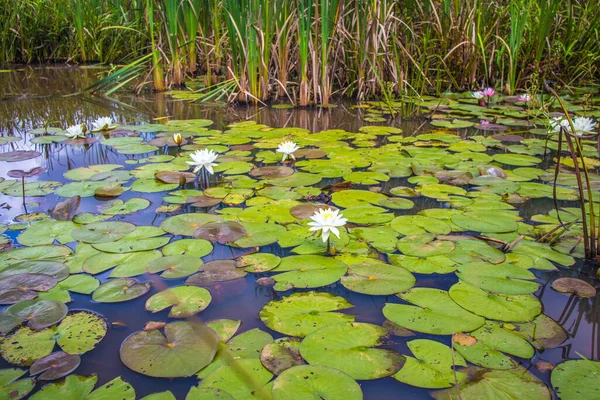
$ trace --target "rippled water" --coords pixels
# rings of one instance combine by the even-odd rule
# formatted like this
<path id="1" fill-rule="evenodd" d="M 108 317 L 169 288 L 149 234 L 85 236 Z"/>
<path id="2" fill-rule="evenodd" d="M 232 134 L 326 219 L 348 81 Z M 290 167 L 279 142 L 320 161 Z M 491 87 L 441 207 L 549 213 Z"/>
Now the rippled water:
<path id="1" fill-rule="evenodd" d="M 275 127 L 301 127 L 316 132 L 327 129 L 342 129 L 353 132 L 363 125 L 364 111 L 351 108 L 349 103 L 339 103 L 336 109 L 293 110 L 198 104 L 171 100 L 168 95 L 151 93 L 136 95 L 126 92 L 112 98 L 92 97 L 77 93 L 94 80 L 97 68 L 28 68 L 10 73 L 0 72 L 0 134 L 23 136 L 23 141 L 2 146 L 0 150 L 34 149 L 42 152 L 43 157 L 14 164 L 0 162 L 0 176 L 5 178 L 8 170 L 15 168 L 26 170 L 36 166 L 46 167 L 47 172 L 33 179 L 65 181 L 63 174 L 69 169 L 96 164 L 123 164 L 127 170 L 136 166 L 124 164 L 125 160 L 143 156 L 124 156 L 108 147 L 98 144 L 82 147 L 57 144 L 45 146 L 30 143 L 31 136 L 26 133 L 45 124 L 64 126 L 110 114 L 117 122 L 129 124 L 151 122 L 156 118 L 193 119 L 200 118 L 214 120 L 214 129 L 223 129 L 228 123 L 249 120 Z M 92 351 L 82 356 L 82 364 L 74 373 L 82 375 L 96 373 L 101 385 L 119 375 L 134 386 L 139 397 L 155 392 L 169 389 L 179 398 L 184 398 L 190 387 L 198 384 L 195 378 L 166 380 L 146 377 L 125 368 L 119 358 L 119 345 L 130 334 L 141 329 L 148 320 L 167 320 L 168 311 L 153 315 L 144 309 L 144 301 L 167 284 L 171 286 L 181 285 L 185 279 L 165 280 L 146 274 L 141 280 L 152 280 L 155 286 L 150 294 L 129 302 L 114 304 L 92 303 L 90 296 L 73 294 L 69 309 L 91 309 L 102 314 L 109 322 L 109 332 L 103 341 Z M 549 372 L 541 373 L 532 367 L 540 359 L 556 364 L 563 360 L 582 357 L 600 359 L 600 343 L 598 303 L 600 296 L 589 299 L 574 298 L 554 292 L 549 285 L 557 276 L 575 276 L 594 284 L 598 283 L 593 274 L 593 266 L 578 262 L 575 266 L 555 272 L 536 272 L 541 286 L 536 295 L 543 304 L 543 312 L 560 323 L 569 334 L 569 339 L 558 348 L 536 353 L 532 360 L 520 360 L 525 367 L 549 385 Z M 243 320 L 240 332 L 258 327 L 277 337 L 283 336 L 265 327 L 258 317 L 258 312 L 268 302 L 292 292 L 278 292 L 256 285 L 256 275 L 247 275 L 245 279 L 209 285 L 214 300 L 199 316 L 204 320 L 223 318 Z M 358 315 L 357 321 L 381 324 L 384 320 L 381 310 L 385 302 L 402 302 L 394 296 L 368 296 L 349 291 L 338 283 L 319 290 L 342 296 L 356 306 L 346 312 Z M 366 399 L 429 399 L 428 391 L 403 384 L 391 378 L 360 382 Z M 117 219 L 141 225 L 159 225 L 168 216 L 154 212 L 164 193 L 142 195 L 154 203 L 150 208 Z M 447 289 L 458 280 L 453 274 L 438 276 L 416 274 L 418 286 Z M 406 136 L 425 132 L 430 126 L 422 119 L 403 120 L 398 117 L 386 124 L 403 128 Z M 0 210 L 0 223 L 6 223 L 23 212 L 20 199 L 0 195 L 0 203 L 7 203 L 13 208 Z M 418 334 L 411 338 L 392 337 L 387 345 L 407 354 L 406 341 L 415 338 L 430 338 L 450 344 L 450 337 Z M 525 218 L 553 208 L 552 201 L 536 200 L 521 208 L 520 215 Z M 243 254 L 243 250 L 233 250 L 229 247 L 216 245 L 214 253 L 204 258 L 204 262 L 219 259 L 231 259 Z M 55 194 L 29 199 L 40 203 L 39 207 L 30 207 L 30 211 L 45 211 L 60 200 Z M 79 212 L 95 212 L 102 201 L 92 197 L 83 199 Z M 418 201 L 411 214 L 425 208 L 442 207 L 443 203 L 428 199 Z M 261 250 L 281 255 L 289 254 L 275 245 Z M 385 186 L 392 187 L 402 184 L 401 180 L 390 180 Z M 137 195 L 126 192 L 119 198 L 126 200 Z M 106 272 L 96 277 L 104 281 L 110 272 Z M 123 327 L 110 326 L 114 322 L 123 322 Z M 0 360 L 0 368 L 9 367 L 6 362 Z M 8 235 L 15 239 L 18 233 L 8 231 Z M 462 130 L 461 135 L 470 135 L 469 130 Z"/>

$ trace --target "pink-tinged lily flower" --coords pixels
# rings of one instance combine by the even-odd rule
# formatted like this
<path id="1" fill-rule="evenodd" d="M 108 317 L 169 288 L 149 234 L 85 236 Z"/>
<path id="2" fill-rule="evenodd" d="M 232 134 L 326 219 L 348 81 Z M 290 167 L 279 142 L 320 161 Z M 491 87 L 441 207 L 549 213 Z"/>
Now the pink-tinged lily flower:
<path id="1" fill-rule="evenodd" d="M 482 93 L 484 97 L 488 97 L 488 98 L 493 96 L 497 93 L 496 92 L 493 88 L 487 88 L 483 90 Z"/>
<path id="2" fill-rule="evenodd" d="M 527 102 L 531 101 L 531 96 L 527 93 L 526 93 L 519 96 L 518 101 L 523 102 Z"/>

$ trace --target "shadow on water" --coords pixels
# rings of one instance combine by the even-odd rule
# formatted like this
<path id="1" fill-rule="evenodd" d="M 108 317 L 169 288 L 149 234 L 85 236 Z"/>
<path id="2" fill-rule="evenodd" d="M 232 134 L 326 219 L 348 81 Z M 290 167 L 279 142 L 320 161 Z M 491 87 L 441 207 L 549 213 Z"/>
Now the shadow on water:
<path id="1" fill-rule="evenodd" d="M 63 174 L 69 169 L 96 164 L 121 164 L 126 169 L 133 169 L 137 165 L 125 164 L 126 160 L 142 157 L 121 155 L 106 146 L 96 145 L 87 146 L 41 145 L 31 144 L 29 130 L 46 125 L 64 127 L 110 114 L 116 122 L 129 124 L 147 122 L 164 117 L 176 119 L 209 119 L 215 121 L 214 128 L 222 129 L 232 122 L 251 120 L 273 127 L 301 127 L 316 132 L 329 129 L 358 130 L 364 123 L 364 110 L 352 108 L 350 103 L 342 102 L 330 109 L 278 109 L 199 104 L 173 100 L 166 94 L 144 93 L 137 95 L 126 92 L 115 95 L 113 99 L 76 93 L 96 79 L 99 68 L 45 68 L 39 67 L 0 74 L 0 136 L 13 135 L 24 137 L 23 141 L 3 146 L 1 150 L 34 149 L 42 152 L 41 163 L 39 158 L 19 163 L 17 168 L 25 170 L 37 166 L 45 167 L 48 171 L 36 179 L 64 181 Z M 169 380 L 150 378 L 127 369 L 119 360 L 119 347 L 127 336 L 140 329 L 150 320 L 167 321 L 168 311 L 152 314 L 144 309 L 144 301 L 158 289 L 154 288 L 147 296 L 116 305 L 93 303 L 89 296 L 74 294 L 68 309 L 92 309 L 107 318 L 110 331 L 96 349 L 84 355 L 76 374 L 98 374 L 100 385 L 120 375 L 134 386 L 139 398 L 151 393 L 169 389 L 180 399 L 184 398 L 190 387 L 198 384 L 195 378 Z M 584 356 L 591 359 L 600 359 L 600 315 L 598 311 L 600 296 L 590 299 L 582 299 L 559 294 L 550 288 L 550 283 L 559 276 L 575 276 L 597 285 L 593 266 L 580 262 L 570 269 L 553 272 L 538 272 L 538 278 L 542 285 L 537 294 L 543 304 L 545 313 L 560 323 L 569 334 L 569 339 L 558 348 L 539 352 L 530 360 L 519 360 L 528 369 L 549 385 L 549 372 L 539 373 L 532 365 L 543 359 L 557 365 L 562 360 Z M 205 321 L 222 318 L 242 320 L 241 332 L 259 327 L 277 338 L 283 336 L 264 327 L 257 314 L 266 303 L 290 293 L 279 293 L 255 283 L 258 276 L 249 275 L 242 279 L 207 286 L 213 297 L 211 305 L 199 315 Z M 385 302 L 402 303 L 395 296 L 369 296 L 351 292 L 338 283 L 318 290 L 342 296 L 356 307 L 345 312 L 357 315 L 357 321 L 381 324 L 385 320 L 381 311 Z M 406 385 L 389 378 L 360 382 L 366 399 L 423 399 L 430 398 L 427 390 Z M 168 216 L 154 213 L 154 208 L 162 203 L 162 194 L 143 194 L 154 206 L 129 216 L 117 217 L 141 225 L 159 226 Z M 406 136 L 422 133 L 430 127 L 423 121 L 397 118 L 388 120 L 387 124 L 402 128 Z M 447 289 L 457 280 L 455 276 L 416 275 L 417 285 Z M 415 338 L 431 338 L 449 345 L 451 338 L 416 333 L 412 338 L 391 337 L 385 345 L 407 354 L 406 341 Z M 527 220 L 533 215 L 546 212 L 554 208 L 551 200 L 537 200 L 520 207 L 521 216 Z M 0 222 L 8 222 L 23 212 L 20 199 L 0 195 L 0 203 L 7 202 L 12 208 L 0 211 Z M 216 246 L 215 251 L 203 260 L 232 259 L 244 253 L 224 246 Z M 419 199 L 410 214 L 423 209 L 446 207 L 443 203 L 430 199 Z M 55 194 L 29 199 L 40 202 L 39 210 L 47 210 L 60 200 Z M 102 201 L 92 197 L 83 199 L 79 212 L 96 212 Z M 280 247 L 272 246 L 261 250 L 281 255 L 287 255 Z M 0 170 L 1 177 L 17 165 L 3 163 Z M 162 281 L 171 286 L 182 285 L 184 279 Z M 120 198 L 125 200 L 136 196 L 126 191 Z M 158 277 L 147 275 L 138 278 L 149 281 Z M 8 231 L 8 235 L 15 239 L 18 232 Z M 7 362 L 1 361 L 0 368 L 8 368 Z M 401 183 L 391 180 L 390 188 Z M 97 278 L 107 280 L 107 272 Z M 469 130 L 462 130 L 461 135 L 469 134 Z"/>

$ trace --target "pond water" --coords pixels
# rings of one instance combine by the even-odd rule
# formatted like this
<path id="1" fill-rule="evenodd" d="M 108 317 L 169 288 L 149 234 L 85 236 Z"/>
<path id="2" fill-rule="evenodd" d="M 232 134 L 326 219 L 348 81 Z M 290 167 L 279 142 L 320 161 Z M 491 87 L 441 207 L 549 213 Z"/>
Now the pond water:
<path id="1" fill-rule="evenodd" d="M 300 128 L 310 131 L 292 130 L 283 138 L 295 140 L 305 147 L 320 148 L 331 154 L 351 143 L 338 160 L 340 169 L 348 169 L 344 162 L 354 168 L 338 175 L 334 165 L 328 165 L 329 176 L 307 185 L 320 189 L 353 178 L 352 189 L 390 194 L 391 189 L 401 186 L 419 190 L 416 197 L 392 197 L 412 201 L 414 206 L 397 203 L 377 211 L 366 209 L 351 212 L 350 230 L 375 224 L 359 213 L 366 212 L 380 226 L 387 226 L 394 217 L 381 217 L 381 213 L 399 216 L 423 214 L 424 210 L 440 209 L 473 212 L 472 204 L 449 201 L 448 196 L 433 180 L 413 181 L 415 173 L 432 176 L 444 162 L 438 153 L 420 153 L 418 149 L 439 149 L 449 157 L 471 151 L 488 155 L 519 154 L 496 145 L 500 141 L 470 140 L 464 148 L 452 143 L 465 143 L 471 137 L 489 138 L 499 132 L 478 130 L 474 127 L 450 130 L 432 126 L 427 119 L 384 116 L 385 122 L 365 122 L 374 113 L 341 101 L 335 108 L 310 110 L 243 107 L 196 103 L 174 99 L 170 95 L 144 92 L 138 95 L 123 91 L 109 98 L 78 93 L 96 79 L 98 68 L 49 68 L 25 68 L 17 71 L 0 73 L 0 136 L 19 136 L 21 140 L 0 145 L 0 153 L 29 150 L 41 152 L 40 156 L 16 162 L 0 161 L 0 177 L 10 180 L 9 170 L 42 167 L 46 172 L 26 180 L 34 191 L 36 182 L 55 181 L 65 185 L 72 181 L 64 177 L 67 171 L 96 165 L 115 164 L 128 171 L 153 164 L 148 156 L 188 154 L 195 138 L 198 148 L 215 144 L 225 162 L 249 163 L 259 166 L 283 164 L 259 153 L 266 151 L 273 152 L 280 138 L 271 136 L 263 143 L 259 134 L 247 136 L 248 129 L 239 128 L 240 137 L 253 139 L 225 142 L 218 140 L 220 133 L 214 131 L 215 142 L 202 133 L 205 128 L 201 126 L 182 128 L 201 133 L 190 139 L 187 147 L 166 146 L 141 154 L 124 154 L 118 147 L 102 144 L 109 137 L 140 137 L 146 143 L 162 136 L 169 138 L 174 129 L 165 134 L 152 131 L 147 124 L 186 120 L 212 120 L 208 129 L 224 131 L 232 124 L 249 121 L 275 128 Z M 69 310 L 91 310 L 102 315 L 108 323 L 107 335 L 90 351 L 81 356 L 81 363 L 73 374 L 98 376 L 97 387 L 119 376 L 133 386 L 138 398 L 168 389 L 179 399 L 184 399 L 190 388 L 198 384 L 198 378 L 152 378 L 133 371 L 120 362 L 119 348 L 128 336 L 142 329 L 147 321 L 173 322 L 168 309 L 154 314 L 144 308 L 146 299 L 166 288 L 184 285 L 186 278 L 164 279 L 157 274 L 146 273 L 135 277 L 140 281 L 153 283 L 150 291 L 137 299 L 114 304 L 92 301 L 89 294 L 70 293 Z M 542 360 L 556 365 L 566 360 L 584 357 L 593 360 L 600 358 L 598 296 L 583 298 L 560 293 L 551 288 L 552 282 L 561 277 L 575 277 L 596 286 L 595 264 L 583 262 L 577 255 L 571 267 L 554 263 L 558 268 L 531 269 L 539 286 L 529 297 L 541 303 L 541 312 L 554 320 L 565 330 L 567 337 L 553 348 L 536 349 L 532 358 L 510 357 L 550 388 L 550 372 L 539 370 L 534 366 Z M 258 328 L 277 338 L 287 336 L 266 326 L 258 315 L 267 303 L 300 292 L 316 291 L 342 297 L 354 306 L 339 312 L 356 316 L 355 322 L 383 325 L 386 320 L 382 310 L 386 304 L 412 304 L 390 293 L 386 295 L 362 294 L 336 279 L 334 283 L 307 289 L 278 290 L 257 284 L 257 279 L 266 276 L 276 277 L 276 271 L 251 274 L 239 279 L 206 284 L 213 301 L 196 317 L 203 321 L 226 319 L 242 321 L 237 334 Z M 237 216 L 236 212 L 218 214 L 229 208 L 248 208 L 244 203 L 201 208 L 185 204 L 173 213 L 157 213 L 157 207 L 168 204 L 162 198 L 177 188 L 166 191 L 144 192 L 129 189 L 117 198 L 124 201 L 137 198 L 149 200 L 150 205 L 133 213 L 113 216 L 110 220 L 157 227 L 172 216 L 188 213 L 204 213 Z M 529 187 L 529 200 L 515 207 L 515 211 L 504 211 L 494 205 L 485 207 L 484 201 L 501 203 L 511 209 L 496 190 L 487 198 L 481 197 L 480 217 L 483 225 L 496 214 L 512 213 L 524 224 L 539 225 L 531 220 L 552 212 L 555 204 L 547 195 L 530 195 L 541 189 Z M 35 143 L 43 126 L 63 128 L 109 115 L 119 127 L 110 132 L 92 134 L 96 141 L 88 144 L 67 141 L 45 144 Z M 407 384 L 388 376 L 380 379 L 358 380 L 365 399 L 428 399 L 432 390 Z M 0 223 L 9 226 L 4 235 L 20 247 L 19 239 L 28 225 L 15 225 L 25 211 L 18 190 L 10 197 L 5 190 L 0 196 Z M 274 189 L 270 199 L 263 192 L 254 194 L 254 206 L 267 205 L 259 214 L 241 218 L 242 224 L 269 222 L 288 228 L 305 226 L 281 216 L 279 209 L 267 207 L 279 196 L 289 198 Z M 366 157 L 376 158 L 376 148 L 387 149 L 379 155 L 387 160 L 395 157 L 418 158 L 420 163 L 430 157 L 435 162 L 409 173 L 389 172 L 406 168 L 406 164 L 387 164 L 377 168 L 389 179 L 350 173 L 370 170 L 371 161 L 363 162 Z M 381 261 L 387 260 L 385 238 L 358 240 L 352 237 L 355 250 L 339 245 L 338 253 L 357 263 L 364 262 L 367 255 Z M 430 339 L 450 347 L 453 335 L 424 333 L 414 328 L 405 336 L 386 335 L 380 348 L 396 350 L 404 355 L 414 356 L 406 343 L 416 339 Z M 426 273 L 414 268 L 415 287 L 448 290 L 460 280 L 453 271 L 464 262 L 456 262 L 448 273 Z M 232 260 L 255 251 L 251 248 L 215 244 L 211 253 L 201 257 L 204 263 L 216 260 Z M 365 130 L 360 137 L 337 135 L 337 141 L 310 141 L 310 135 L 327 130 L 358 132 L 361 127 L 371 125 L 402 129 L 382 132 Z M 47 195 L 27 197 L 29 213 L 45 213 L 67 197 L 56 194 L 52 188 Z M 112 199 L 88 195 L 82 197 L 77 213 L 99 214 Z M 496 164 L 507 170 L 534 167 L 546 170 L 553 167 L 553 153 L 534 154 L 541 162 Z M 305 242 L 294 237 L 294 245 L 284 248 L 274 240 L 260 248 L 259 252 L 273 254 L 283 259 L 295 255 L 293 248 Z M 327 174 L 314 161 L 299 158 L 291 167 L 298 173 Z M 445 142 L 434 137 L 422 137 L 418 146 L 409 138 L 432 133 L 458 135 L 465 140 Z M 516 230 L 500 230 L 483 235 L 511 244 L 517 235 Z M 455 246 L 447 234 L 429 226 L 423 229 L 441 236 L 431 246 Z M 419 221 L 409 221 L 414 230 L 402 227 L 394 231 L 392 240 L 417 233 Z M 210 177 L 209 187 L 226 186 L 226 175 L 221 171 Z M 513 132 L 525 138 L 540 139 L 539 135 L 517 126 L 501 133 Z M 249 151 L 241 147 L 228 156 L 222 146 L 242 146 L 249 143 L 259 143 L 258 149 Z M 559 202 L 561 207 L 579 207 L 569 191 Z M 449 194 L 466 199 L 478 185 L 460 185 L 469 191 Z M 479 234 L 475 229 L 452 229 L 453 236 Z M 347 209 L 342 195 L 335 195 L 331 204 Z M 94 275 L 102 283 L 109 281 L 109 269 Z M 186 189 L 203 189 L 199 179 L 186 185 Z M 535 251 L 529 250 L 518 253 L 536 262 Z M 509 180 L 527 182 L 526 176 L 510 174 Z M 305 245 L 322 254 L 317 240 Z M 539 174 L 528 182 L 549 184 Z M 189 236 L 166 234 L 172 242 Z M 446 215 L 438 214 L 439 224 L 449 224 Z M 5 269 L 10 263 L 0 254 L 0 266 Z M 75 252 L 76 240 L 63 243 Z M 470 170 L 478 161 L 484 165 L 491 163 L 474 157 Z M 487 149 L 483 152 L 472 146 L 481 142 Z M 468 253 L 469 261 L 480 261 L 480 257 Z M 434 184 L 433 195 L 422 187 Z M 404 154 L 399 147 L 391 150 L 398 142 L 406 147 Z M 8 368 L 12 365 L 2 359 L 0 368 Z M 38 382 L 32 392 L 38 391 L 46 383 Z M 242 165 L 241 172 L 228 175 L 248 175 Z M 141 134 L 131 125 L 143 125 Z M 528 142 L 529 149 L 540 145 L 536 142 Z M 306 198 L 294 197 L 293 201 L 306 202 Z M 519 232 L 531 240 L 520 225 Z M 352 151 L 361 152 L 359 157 L 352 157 Z M 133 183 L 114 178 L 127 186 Z M 73 193 L 85 191 L 76 187 Z M 472 305 L 478 301 L 466 298 Z M 543 222 L 553 224 L 550 217 Z M 581 254 L 580 245 L 574 254 Z M 371 178 L 377 182 L 365 184 Z"/>

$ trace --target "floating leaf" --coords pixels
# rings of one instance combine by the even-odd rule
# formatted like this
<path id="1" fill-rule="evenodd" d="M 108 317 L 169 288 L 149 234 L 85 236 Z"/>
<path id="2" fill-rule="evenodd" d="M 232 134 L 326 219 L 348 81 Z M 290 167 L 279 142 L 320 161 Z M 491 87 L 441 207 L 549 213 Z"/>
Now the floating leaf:
<path id="1" fill-rule="evenodd" d="M 169 316 L 171 318 L 187 318 L 200 312 L 206 308 L 210 303 L 212 298 L 209 291 L 203 288 L 188 286 L 180 286 L 167 289 L 153 295 L 146 302 L 145 308 L 154 313 L 161 311 L 172 306 Z"/>
<path id="2" fill-rule="evenodd" d="M 35 385 L 35 382 L 33 378 L 27 378 L 20 380 L 16 380 L 24 375 L 27 371 L 16 368 L 0 369 L 0 398 L 9 399 L 20 400 L 29 394 L 33 389 Z"/>
<path id="3" fill-rule="evenodd" d="M 312 332 L 324 326 L 344 322 L 350 322 L 354 321 L 354 316 L 335 312 L 336 311 L 354 307 L 343 298 L 338 296 L 334 296 L 328 293 L 306 292 L 304 293 L 295 293 L 280 300 L 275 300 L 266 304 L 259 314 L 260 318 L 267 327 L 281 333 L 292 336 L 303 337 Z"/>
<path id="4" fill-rule="evenodd" d="M 299 348 L 300 340 L 293 338 L 281 338 L 264 346 L 261 351 L 260 355 L 260 359 L 263 366 L 276 375 L 279 375 L 286 370 L 295 366 L 305 364 L 305 363 L 300 354 Z"/>
<path id="5" fill-rule="evenodd" d="M 562 400 L 594 399 L 600 397 L 600 382 L 598 378 L 600 375 L 600 362 L 585 359 L 583 360 L 568 360 L 556 366 L 552 372 L 551 377 L 551 382 L 557 393 L 558 397 Z"/>
<path id="6" fill-rule="evenodd" d="M 161 277 L 169 279 L 173 279 L 185 277 L 193 274 L 199 270 L 203 263 L 200 258 L 190 255 L 172 255 L 152 260 L 147 266 L 147 271 L 151 273 L 157 273 L 162 272 Z"/>
<path id="7" fill-rule="evenodd" d="M 96 244 L 113 242 L 122 238 L 134 231 L 136 227 L 133 224 L 124 222 L 102 222 L 98 223 L 94 223 L 86 225 L 73 231 L 72 235 L 76 240 L 87 243 Z"/>
<path id="8" fill-rule="evenodd" d="M 273 289 L 283 291 L 293 288 L 313 288 L 325 286 L 337 282 L 345 273 L 348 267 L 344 263 L 331 258 L 313 255 L 301 255 L 282 258 L 281 263 L 271 272 L 283 272 L 272 277 L 277 283 Z"/>
<path id="9" fill-rule="evenodd" d="M 402 299 L 415 305 L 386 303 L 383 309 L 384 316 L 391 321 L 403 327 L 420 332 L 439 335 L 473 331 L 483 325 L 485 319 L 466 310 L 455 303 L 446 291 L 432 288 L 415 288 L 397 295 Z"/>
<path id="10" fill-rule="evenodd" d="M 107 325 L 105 320 L 99 315 L 95 313 L 86 311 L 78 311 L 67 315 L 58 326 L 54 338 L 63 351 L 70 354 L 83 354 L 91 350 L 103 339 L 107 332 Z"/>
<path id="11" fill-rule="evenodd" d="M 552 288 L 560 293 L 573 294 L 583 298 L 592 297 L 596 296 L 596 290 L 593 286 L 588 283 L 584 281 L 579 279 L 566 277 L 562 277 L 552 282 Z"/>
<path id="12" fill-rule="evenodd" d="M 452 369 L 456 366 L 467 366 L 465 360 L 458 354 L 453 354 L 453 350 L 441 343 L 432 340 L 422 339 L 416 339 L 406 343 L 415 358 L 407 356 L 405 364 L 397 373 L 393 375 L 393 378 L 399 381 L 413 386 L 431 389 L 436 389 L 450 387 L 455 384 L 455 379 L 460 382 L 466 375 L 462 372 L 456 372 Z"/>
<path id="13" fill-rule="evenodd" d="M 236 222 L 225 221 L 227 222 L 215 222 L 204 224 L 194 233 L 194 237 L 204 239 L 214 243 L 224 244 L 236 241 L 246 236 L 247 232 L 243 225 Z"/>
<path id="14" fill-rule="evenodd" d="M 387 335 L 387 330 L 376 325 L 361 323 L 349 322 L 325 326 L 313 332 L 305 337 L 300 346 L 301 355 L 310 365 L 321 365 L 337 369 L 348 374 L 354 379 L 368 380 L 381 378 L 395 374 L 404 364 L 405 358 L 394 350 L 375 348 L 381 344 L 381 338 Z"/>
<path id="15" fill-rule="evenodd" d="M 403 268 L 379 262 L 362 262 L 364 263 L 350 265 L 348 269 L 348 275 L 342 277 L 341 280 L 342 285 L 350 290 L 360 293 L 372 295 L 388 295 L 402 292 L 412 287 L 417 282 L 412 274 Z"/>
<path id="16" fill-rule="evenodd" d="M 129 278 L 119 278 L 110 280 L 104 283 L 93 292 L 92 300 L 102 303 L 110 303 L 121 302 L 131 300 L 141 296 L 148 292 L 151 286 L 151 282 L 139 283 L 137 280 Z"/>
<path id="17" fill-rule="evenodd" d="M 56 352 L 49 355 L 36 361 L 30 368 L 30 375 L 39 375 L 38 380 L 53 380 L 58 379 L 70 374 L 72 372 L 80 365 L 81 360 L 78 355 L 73 355 L 62 352 Z"/>
<path id="18" fill-rule="evenodd" d="M 308 400 L 317 398 L 321 398 L 331 400 L 361 400 L 363 397 L 360 386 L 348 375 L 335 369 L 321 366 L 314 366 L 295 366 L 285 371 L 274 381 L 272 392 L 273 400 Z"/>
<path id="19" fill-rule="evenodd" d="M 120 356 L 122 361 L 126 366 L 134 371 L 148 376 L 170 378 L 191 376 L 211 362 L 217 352 L 218 336 L 213 330 L 202 324 L 187 322 L 173 322 L 165 326 L 164 334 L 157 330 L 151 331 L 138 331 L 129 336 L 123 343 L 120 350 Z"/>
<path id="20" fill-rule="evenodd" d="M 60 321 L 66 316 L 68 309 L 63 303 L 51 300 L 26 300 L 13 305 L 0 312 L 0 332 L 5 334 L 23 322 L 28 321 L 27 326 L 35 330 L 39 330 L 55 324 Z"/>
<path id="21" fill-rule="evenodd" d="M 242 278 L 248 274 L 246 272 L 235 267 L 235 263 L 230 260 L 219 260 L 207 263 L 203 265 L 198 273 L 191 276 L 185 282 L 186 285 L 202 286 L 215 282 L 223 282 Z"/>

